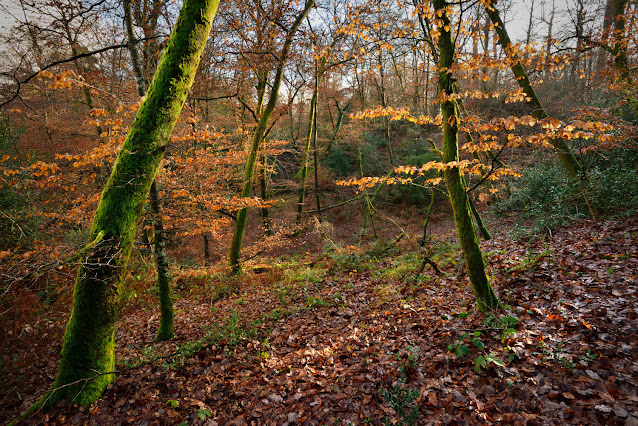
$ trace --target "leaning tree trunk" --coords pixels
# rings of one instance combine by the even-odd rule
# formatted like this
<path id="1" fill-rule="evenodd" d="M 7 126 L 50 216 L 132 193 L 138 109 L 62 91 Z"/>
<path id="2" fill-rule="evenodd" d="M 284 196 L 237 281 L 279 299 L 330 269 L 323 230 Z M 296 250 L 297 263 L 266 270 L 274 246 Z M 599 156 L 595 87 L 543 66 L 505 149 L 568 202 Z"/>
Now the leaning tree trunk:
<path id="1" fill-rule="evenodd" d="M 250 197 L 252 189 L 252 185 L 257 157 L 260 146 L 264 138 L 270 118 L 276 106 L 279 90 L 284 72 L 284 67 L 293 42 L 294 36 L 312 7 L 314 6 L 316 0 L 307 0 L 304 8 L 296 18 L 290 30 L 287 32 L 285 41 L 279 56 L 279 61 L 268 102 L 259 119 L 252 141 L 248 157 L 245 165 L 241 195 L 242 198 Z M 238 274 L 241 269 L 240 265 L 241 249 L 247 220 L 248 208 L 244 207 L 238 211 L 231 246 L 229 257 L 229 262 L 232 274 Z"/>
<path id="2" fill-rule="evenodd" d="M 477 302 L 477 306 L 480 311 L 485 311 L 499 307 L 499 302 L 489 283 L 485 270 L 484 260 L 478 243 L 469 209 L 469 200 L 463 180 L 458 167 L 446 167 L 444 173 L 446 185 L 451 203 L 461 246 L 465 256 L 466 267 L 474 292 Z M 439 42 L 439 91 L 448 96 L 453 95 L 453 77 L 448 71 L 454 62 L 454 43 L 452 38 L 450 21 L 445 11 L 447 4 L 446 0 L 434 0 L 435 11 L 442 11 Z M 443 163 L 459 162 L 458 137 L 458 116 L 455 103 L 448 98 L 444 98 L 440 105 L 442 114 L 443 132 Z"/>
<path id="3" fill-rule="evenodd" d="M 346 111 L 350 107 L 350 103 L 346 104 L 344 108 L 340 107 L 338 102 L 335 98 L 335 102 L 338 112 L 335 126 L 334 127 L 333 134 L 326 148 L 325 153 L 330 154 L 332 147 L 333 143 L 336 143 L 337 139 Z"/>
<path id="4" fill-rule="evenodd" d="M 527 74 L 521 64 L 520 59 L 512 52 L 512 44 L 503 22 L 494 2 L 486 7 L 487 13 L 495 26 L 495 30 L 498 36 L 498 42 L 506 53 L 511 63 L 510 66 L 518 84 L 530 99 L 528 102 L 532 109 L 531 115 L 538 120 L 549 117 L 542 104 L 536 94 L 530 82 Z M 582 171 L 582 167 L 571 150 L 565 139 L 559 138 L 549 140 L 563 166 L 571 178 L 576 178 Z"/>
<path id="5" fill-rule="evenodd" d="M 66 329 L 58 374 L 52 387 L 30 411 L 54 405 L 56 401 L 64 399 L 87 407 L 102 395 L 108 384 L 114 380 L 114 334 L 121 296 L 121 285 L 124 279 L 140 215 L 172 132 L 194 78 L 219 0 L 185 0 L 181 11 L 145 100 L 137 113 L 118 156 L 97 208 L 90 233 L 90 244 L 83 257 L 75 286 L 72 312 Z"/>
<path id="6" fill-rule="evenodd" d="M 174 338 L 174 313 L 172 300 L 170 292 L 170 283 L 169 270 L 166 250 L 165 245 L 164 230 L 157 178 L 152 183 L 149 196 L 153 216 L 154 240 L 154 252 L 158 277 L 158 292 L 160 303 L 160 322 L 156 339 L 160 341 L 168 340 Z M 138 94 L 141 98 L 146 95 L 146 85 L 135 44 L 135 38 L 132 21 L 130 0 L 124 0 L 125 23 L 127 32 L 128 40 L 127 44 L 133 67 Z"/>

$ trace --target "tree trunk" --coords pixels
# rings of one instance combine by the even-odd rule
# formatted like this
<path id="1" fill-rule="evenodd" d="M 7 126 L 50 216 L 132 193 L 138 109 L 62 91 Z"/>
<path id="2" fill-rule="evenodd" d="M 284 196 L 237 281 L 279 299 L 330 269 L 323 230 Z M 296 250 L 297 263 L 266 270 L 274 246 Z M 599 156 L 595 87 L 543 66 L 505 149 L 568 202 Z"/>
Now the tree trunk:
<path id="1" fill-rule="evenodd" d="M 261 196 L 262 200 L 266 201 L 268 197 L 268 178 L 267 174 L 268 166 L 268 159 L 266 155 L 262 155 L 262 172 L 260 176 L 260 184 Z M 264 206 L 260 209 L 263 223 L 266 235 L 270 236 L 274 235 L 270 221 L 269 212 L 268 208 Z"/>
<path id="2" fill-rule="evenodd" d="M 316 67 L 315 72 L 315 82 L 313 89 L 313 93 L 310 104 L 310 109 L 308 117 L 308 123 L 304 149 L 300 172 L 300 185 L 298 199 L 296 223 L 297 232 L 301 231 L 301 225 L 303 210 L 306 188 L 306 182 L 308 165 L 310 153 L 311 143 L 313 136 L 316 132 L 315 123 L 318 95 L 319 80 L 320 78 L 319 71 Z"/>
<path id="3" fill-rule="evenodd" d="M 498 308 L 500 304 L 489 283 L 481 251 L 479 247 L 470 213 L 468 196 L 458 167 L 445 168 L 444 174 L 446 185 L 449 195 L 459 238 L 465 257 L 466 268 L 472 285 L 477 302 L 477 308 L 482 311 Z M 449 96 L 453 94 L 453 76 L 447 72 L 454 63 L 454 43 L 452 38 L 450 21 L 445 11 L 447 4 L 446 0 L 434 0 L 434 7 L 438 14 L 442 10 L 439 43 L 439 90 Z M 458 117 L 455 102 L 445 98 L 440 105 L 442 114 L 443 132 L 443 161 L 447 163 L 459 161 L 458 140 Z"/>
<path id="4" fill-rule="evenodd" d="M 512 44 L 498 11 L 493 3 L 485 8 L 490 18 L 496 27 L 495 29 L 498 36 L 498 42 L 506 53 L 511 61 L 511 69 L 515 76 L 518 84 L 530 99 L 528 103 L 532 108 L 532 116 L 538 120 L 549 117 L 531 85 L 529 79 L 518 58 L 510 54 Z M 569 147 L 565 139 L 561 138 L 555 138 L 550 141 L 563 166 L 571 178 L 576 178 L 583 171 L 581 166 Z"/>
<path id="5" fill-rule="evenodd" d="M 146 98 L 137 113 L 118 156 L 95 213 L 89 239 L 90 244 L 79 269 L 74 292 L 72 313 L 66 329 L 58 374 L 52 387 L 30 411 L 55 405 L 56 401 L 64 399 L 86 407 L 99 398 L 109 383 L 114 380 L 114 334 L 121 296 L 121 285 L 126 275 L 126 268 L 133 244 L 139 218 L 172 131 L 193 81 L 219 0 L 185 0 L 182 9 Z"/>
<path id="6" fill-rule="evenodd" d="M 318 158 L 317 141 L 317 113 L 315 107 L 314 124 L 314 131 L 312 139 L 313 156 L 314 162 L 314 174 L 315 190 L 315 194 L 316 208 L 319 222 L 323 222 L 322 221 L 320 198 L 320 193 L 318 172 L 319 168 Z"/>
<path id="7" fill-rule="evenodd" d="M 67 40 L 70 45 L 73 57 L 78 56 L 79 53 L 77 49 L 69 28 L 69 23 L 65 21 L 65 33 L 67 37 Z M 88 107 L 90 112 L 94 108 L 91 93 L 89 87 L 86 85 L 82 85 L 83 93 Z M 84 73 L 79 62 L 76 58 L 73 62 L 78 73 L 78 74 L 83 76 Z M 103 131 L 100 125 L 96 125 L 96 130 L 98 138 L 102 136 Z"/>
<path id="8" fill-rule="evenodd" d="M 625 31 L 625 18 L 624 16 L 625 10 L 628 0 L 613 0 L 612 9 L 614 25 L 614 44 L 613 48 L 614 58 L 614 65 L 619 74 L 619 78 L 622 80 L 626 80 L 631 85 L 631 79 L 629 73 L 628 58 L 625 47 L 627 43 Z"/>
<path id="9" fill-rule="evenodd" d="M 166 250 L 165 245 L 163 221 L 161 211 L 161 204 L 159 198 L 159 190 L 156 178 L 152 184 L 149 196 L 151 201 L 151 208 L 153 217 L 154 241 L 154 252 L 156 263 L 156 267 L 158 278 L 158 292 L 160 303 L 160 323 L 156 339 L 160 341 L 172 339 L 174 336 L 174 316 L 173 305 L 170 292 L 170 283 L 169 270 Z M 128 37 L 128 48 L 134 72 L 138 94 L 141 98 L 146 95 L 146 84 L 140 64 L 133 27 L 130 6 L 130 0 L 124 0 L 125 23 Z"/>
<path id="10" fill-rule="evenodd" d="M 340 107 L 338 102 L 335 98 L 336 107 L 338 111 L 335 125 L 334 126 L 333 135 L 330 140 L 325 151 L 326 154 L 329 154 L 331 151 L 333 143 L 335 143 L 345 115 L 345 113 L 352 103 L 348 102 L 343 108 Z"/>
<path id="11" fill-rule="evenodd" d="M 174 338 L 174 313 L 170 285 L 169 268 L 166 251 L 165 244 L 163 222 L 161 216 L 161 210 L 157 180 L 154 179 L 151 186 L 150 195 L 151 205 L 154 218 L 154 232 L 155 236 L 154 243 L 154 251 L 156 262 L 156 266 L 158 277 L 158 291 L 160 303 L 160 322 L 156 338 L 157 341 L 164 341 Z"/>
<path id="12" fill-rule="evenodd" d="M 270 117 L 276 106 L 279 90 L 283 76 L 284 67 L 296 32 L 314 4 L 316 0 L 307 0 L 304 9 L 296 18 L 293 25 L 286 35 L 286 39 L 280 55 L 280 59 L 273 83 L 268 103 L 260 117 L 252 141 L 248 157 L 245 165 L 241 197 L 245 198 L 251 196 L 252 184 L 258 151 L 265 134 Z M 240 262 L 241 248 L 247 220 L 248 208 L 244 207 L 238 211 L 229 257 L 229 261 L 232 273 L 237 274 L 241 271 Z"/>

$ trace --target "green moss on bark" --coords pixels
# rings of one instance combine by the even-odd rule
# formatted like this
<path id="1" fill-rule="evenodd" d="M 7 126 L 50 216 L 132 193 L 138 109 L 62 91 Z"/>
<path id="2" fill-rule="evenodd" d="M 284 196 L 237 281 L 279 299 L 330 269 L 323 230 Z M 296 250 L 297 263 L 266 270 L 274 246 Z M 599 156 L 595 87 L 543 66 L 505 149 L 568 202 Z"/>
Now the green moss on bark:
<path id="1" fill-rule="evenodd" d="M 58 374 L 52 387 L 34 408 L 47 407 L 62 399 L 82 405 L 89 405 L 101 396 L 106 387 L 114 378 L 114 334 L 121 296 L 120 287 L 124 277 L 140 215 L 172 131 L 192 83 L 211 25 L 219 0 L 186 0 L 183 6 L 145 100 L 137 114 L 115 163 L 112 173 L 103 192 L 93 220 L 90 236 L 92 242 L 101 233 L 104 238 L 83 257 L 76 282 L 71 316 L 66 329 Z"/>
<path id="2" fill-rule="evenodd" d="M 296 222 L 297 230 L 300 231 L 305 197 L 308 165 L 312 135 L 316 130 L 314 126 L 318 97 L 319 77 L 320 79 L 319 73 L 315 69 L 315 83 L 313 89 L 313 94 L 311 99 L 307 130 L 300 173 L 300 185 L 298 197 L 297 213 Z"/>
<path id="3" fill-rule="evenodd" d="M 261 115 L 253 137 L 248 157 L 245 165 L 241 197 L 245 198 L 251 195 L 252 186 L 256 161 L 259 149 L 266 132 L 270 118 L 276 106 L 279 90 L 283 76 L 285 63 L 286 63 L 295 34 L 308 14 L 310 10 L 315 4 L 315 0 L 307 0 L 304 8 L 296 18 L 291 28 L 287 33 L 282 50 L 279 56 L 280 58 L 273 82 L 269 100 Z M 230 266 L 232 274 L 238 274 L 241 269 L 240 264 L 241 248 L 247 220 L 248 208 L 243 208 L 238 211 L 235 226 L 229 257 Z"/>
<path id="4" fill-rule="evenodd" d="M 473 289 L 477 303 L 477 308 L 481 311 L 485 311 L 499 307 L 499 302 L 487 279 L 483 257 L 478 242 L 470 213 L 469 200 L 463 180 L 458 167 L 445 168 L 444 176 L 452 208 L 461 246 L 465 256 L 466 267 Z M 454 62 L 454 51 L 455 47 L 452 38 L 449 18 L 445 12 L 441 17 L 442 23 L 441 34 L 439 38 L 439 91 L 449 95 L 453 94 L 453 86 L 454 82 L 452 74 L 448 71 Z M 442 113 L 443 133 L 443 163 L 455 162 L 459 161 L 458 138 L 458 116 L 455 103 L 449 100 L 443 100 L 440 105 Z M 445 0 L 434 0 L 435 10 L 445 10 L 447 4 Z"/>
<path id="5" fill-rule="evenodd" d="M 507 54 L 510 62 L 510 66 L 518 84 L 523 90 L 529 99 L 528 104 L 532 109 L 531 115 L 538 120 L 549 117 L 533 88 L 526 73 L 519 60 L 512 52 L 512 44 L 503 22 L 500 17 L 499 11 L 496 8 L 494 3 L 486 7 L 487 14 L 488 14 L 495 27 L 498 37 L 498 42 Z M 579 176 L 582 171 L 582 167 L 571 150 L 565 139 L 561 138 L 550 139 L 550 141 L 559 159 L 571 178 L 575 178 Z"/>

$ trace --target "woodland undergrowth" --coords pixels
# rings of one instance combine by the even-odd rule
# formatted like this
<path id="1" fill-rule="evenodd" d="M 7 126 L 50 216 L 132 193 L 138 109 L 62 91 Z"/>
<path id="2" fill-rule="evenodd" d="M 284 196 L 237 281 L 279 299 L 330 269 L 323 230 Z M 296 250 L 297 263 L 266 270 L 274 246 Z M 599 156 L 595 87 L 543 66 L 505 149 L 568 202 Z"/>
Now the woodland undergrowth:
<path id="1" fill-rule="evenodd" d="M 443 272 L 439 276 L 428 267 L 416 277 L 423 254 L 411 237 L 356 246 L 326 242 L 324 251 L 269 259 L 236 278 L 228 278 L 223 269 L 182 265 L 174 268 L 177 337 L 170 342 L 154 343 L 154 335 L 159 319 L 151 266 L 140 256 L 130 271 L 117 330 L 117 379 L 100 400 L 85 410 L 70 405 L 35 415 L 26 422 L 54 424 L 153 422 L 231 424 L 347 424 L 508 423 L 633 424 L 638 417 L 638 360 L 636 276 L 638 223 L 635 218 L 594 222 L 581 219 L 549 235 L 513 245 L 506 233 L 498 230 L 493 241 L 483 243 L 492 283 L 506 305 L 505 311 L 483 314 L 476 312 L 458 248 L 444 234 L 430 240 L 427 253 Z M 31 321 L 4 338 L 2 356 L 2 420 L 6 422 L 38 398 L 54 377 L 69 297 L 60 297 L 56 310 L 31 314 Z"/>

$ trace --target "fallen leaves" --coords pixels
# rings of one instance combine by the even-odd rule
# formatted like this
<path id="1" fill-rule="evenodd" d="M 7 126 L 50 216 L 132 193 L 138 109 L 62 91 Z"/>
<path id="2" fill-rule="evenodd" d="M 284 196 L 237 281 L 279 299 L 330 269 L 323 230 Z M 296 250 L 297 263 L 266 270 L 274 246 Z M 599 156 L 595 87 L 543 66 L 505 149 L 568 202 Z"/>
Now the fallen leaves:
<path id="1" fill-rule="evenodd" d="M 635 424 L 638 413 L 638 354 L 635 232 L 631 221 L 598 223 L 582 222 L 563 229 L 547 241 L 520 245 L 500 236 L 486 246 L 493 283 L 519 320 L 518 331 L 501 342 L 501 334 L 483 330 L 484 352 L 500 362 L 486 362 L 479 375 L 474 372 L 474 359 L 480 349 L 470 345 L 469 356 L 458 358 L 446 348 L 467 331 L 484 327 L 485 317 L 467 305 L 473 297 L 461 269 L 448 267 L 444 276 L 433 278 L 410 294 L 390 290 L 403 286 L 391 279 L 359 267 L 337 272 L 319 282 L 303 281 L 292 286 L 285 299 L 288 315 L 259 322 L 252 337 L 245 337 L 233 348 L 225 341 L 205 347 L 171 370 L 157 363 L 123 373 L 104 396 L 86 412 L 69 406 L 33 418 L 32 422 L 61 423 L 135 423 L 276 424 L 329 424 L 340 421 L 354 424 L 396 422 L 402 419 L 383 395 L 404 395 L 392 389 L 418 392 L 414 402 L 420 411 L 420 422 L 468 424 L 505 423 Z M 214 315 L 209 301 L 184 298 L 176 301 L 178 340 L 161 344 L 151 343 L 158 315 L 138 308 L 124 311 L 118 330 L 118 362 L 130 360 L 147 350 L 161 355 L 202 336 L 201 325 L 218 323 L 235 311 L 247 326 L 283 303 L 277 296 L 277 271 L 275 267 L 254 276 L 255 283 L 243 285 L 235 296 L 214 302 Z M 30 392 L 42 393 L 53 377 L 39 379 L 41 384 Z M 307 304 L 309 295 L 327 303 Z"/>

